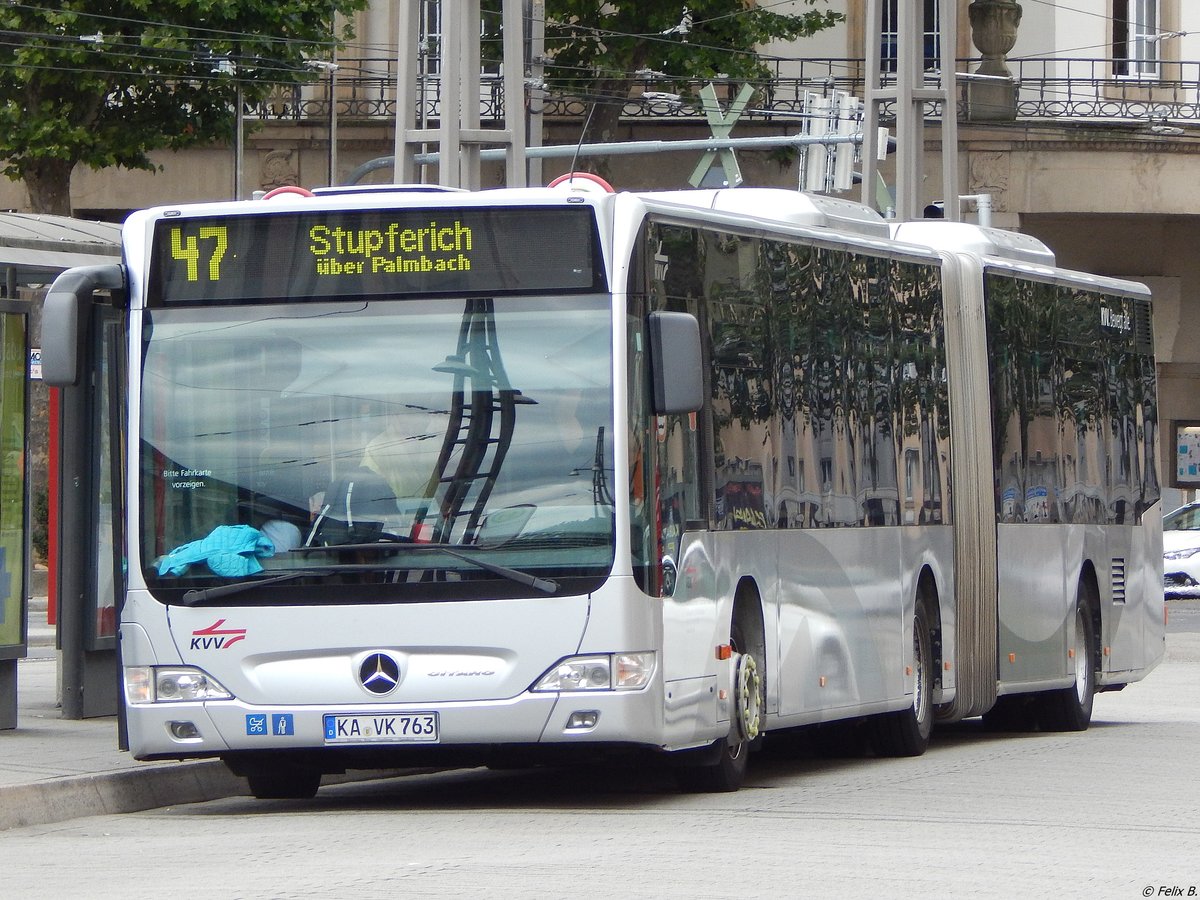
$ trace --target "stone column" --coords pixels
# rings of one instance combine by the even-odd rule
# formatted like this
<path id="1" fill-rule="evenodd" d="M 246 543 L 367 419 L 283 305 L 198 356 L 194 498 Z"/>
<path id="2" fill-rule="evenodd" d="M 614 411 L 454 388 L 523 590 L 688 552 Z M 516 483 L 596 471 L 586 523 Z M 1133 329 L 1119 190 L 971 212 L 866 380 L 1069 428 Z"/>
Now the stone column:
<path id="1" fill-rule="evenodd" d="M 973 42 L 984 58 L 975 74 L 990 77 L 968 82 L 968 118 L 974 121 L 1014 121 L 1016 116 L 1016 83 L 1005 62 L 1007 54 L 1015 44 L 1022 11 L 1020 3 L 1015 0 L 973 0 L 968 7 Z"/>

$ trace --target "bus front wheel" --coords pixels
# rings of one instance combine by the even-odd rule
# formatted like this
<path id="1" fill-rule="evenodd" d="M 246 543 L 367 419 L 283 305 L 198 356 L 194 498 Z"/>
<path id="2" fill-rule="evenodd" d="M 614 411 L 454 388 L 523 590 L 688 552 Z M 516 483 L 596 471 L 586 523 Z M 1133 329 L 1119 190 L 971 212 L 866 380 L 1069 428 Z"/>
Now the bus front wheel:
<path id="1" fill-rule="evenodd" d="M 744 782 L 751 745 L 760 736 L 763 699 L 762 679 L 756 659 L 747 647 L 745 652 L 735 652 L 733 682 L 734 700 L 730 733 L 706 749 L 688 752 L 676 769 L 676 781 L 682 790 L 694 793 L 736 792 Z M 735 649 L 747 646 L 736 631 L 732 642 Z"/>
<path id="2" fill-rule="evenodd" d="M 321 783 L 321 774 L 316 771 L 285 771 L 277 773 L 255 773 L 246 775 L 250 792 L 255 799 L 310 799 L 316 795 Z"/>

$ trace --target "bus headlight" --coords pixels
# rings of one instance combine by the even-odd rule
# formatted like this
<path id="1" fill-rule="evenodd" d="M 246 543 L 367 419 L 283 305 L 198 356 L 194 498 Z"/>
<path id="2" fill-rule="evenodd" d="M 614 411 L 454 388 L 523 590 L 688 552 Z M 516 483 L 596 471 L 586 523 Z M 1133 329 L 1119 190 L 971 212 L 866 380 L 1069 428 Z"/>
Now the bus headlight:
<path id="1" fill-rule="evenodd" d="M 143 704 L 159 702 L 187 702 L 232 699 L 233 695 L 218 682 L 202 670 L 194 667 L 177 666 L 173 667 L 126 667 L 124 671 L 127 702 L 131 704 Z"/>
<path id="2" fill-rule="evenodd" d="M 535 692 L 575 692 L 621 690 L 637 690 L 643 688 L 649 683 L 654 671 L 655 657 L 654 652 L 638 652 L 570 657 L 561 661 L 540 677 L 531 689 Z"/>

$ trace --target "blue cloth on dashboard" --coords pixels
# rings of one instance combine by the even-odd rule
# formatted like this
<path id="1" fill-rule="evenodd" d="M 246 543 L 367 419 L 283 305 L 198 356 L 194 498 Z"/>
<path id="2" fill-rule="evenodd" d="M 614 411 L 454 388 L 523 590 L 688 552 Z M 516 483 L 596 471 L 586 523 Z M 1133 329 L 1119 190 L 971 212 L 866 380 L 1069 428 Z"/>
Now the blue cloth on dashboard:
<path id="1" fill-rule="evenodd" d="M 175 548 L 160 560 L 158 567 L 158 575 L 182 575 L 193 563 L 204 562 L 214 574 L 229 577 L 241 577 L 256 574 L 264 570 L 257 558 L 274 556 L 275 547 L 270 538 L 252 526 L 239 525 L 235 526 L 219 526 L 204 538 Z"/>

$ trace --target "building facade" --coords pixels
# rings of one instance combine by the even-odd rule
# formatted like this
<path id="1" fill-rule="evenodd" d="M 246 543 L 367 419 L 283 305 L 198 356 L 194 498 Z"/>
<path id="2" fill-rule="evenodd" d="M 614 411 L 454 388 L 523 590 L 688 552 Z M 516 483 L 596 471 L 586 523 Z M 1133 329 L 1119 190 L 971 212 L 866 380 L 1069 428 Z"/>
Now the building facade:
<path id="1" fill-rule="evenodd" d="M 962 195 L 990 196 L 993 224 L 1037 236 L 1053 249 L 1061 266 L 1144 281 L 1152 287 L 1165 448 L 1175 422 L 1200 421 L 1200 257 L 1189 251 L 1200 239 L 1200 4 L 1186 0 L 1074 0 L 1069 5 L 1038 0 L 911 0 L 921 4 L 919 43 L 931 75 L 937 67 L 948 3 L 956 2 L 955 46 L 958 184 Z M 247 114 L 248 128 L 240 158 L 230 144 L 156 156 L 159 173 L 76 170 L 72 194 L 77 216 L 118 219 L 130 209 L 157 204 L 229 198 L 240 181 L 243 195 L 283 185 L 389 181 L 390 169 L 371 165 L 394 152 L 398 0 L 378 0 L 356 18 L 357 40 L 338 58 L 338 71 L 302 90 L 286 92 Z M 736 124 L 734 136 L 796 133 L 805 94 L 842 90 L 862 97 L 867 55 L 877 46 L 883 80 L 895 72 L 902 0 L 874 0 L 881 15 L 878 46 L 871 39 L 867 0 L 830 0 L 847 17 L 842 24 L 803 41 L 762 48 L 778 76 L 760 87 L 751 111 Z M 676 100 L 650 77 L 632 92 L 623 115 L 624 137 L 665 139 L 707 136 L 710 128 L 696 106 Z M 682 187 L 699 153 L 613 158 L 609 175 L 620 188 Z M 436 0 L 420 2 L 425 33 L 419 65 L 423 114 L 437 120 L 439 7 Z M 796 187 L 799 173 L 793 153 L 758 151 L 738 153 L 745 184 Z M 567 98 L 541 97 L 545 144 L 573 144 L 578 141 L 586 106 Z M 922 203 L 956 203 L 941 191 L 942 137 L 938 109 L 932 106 L 924 135 Z M 0 208 L 29 209 L 21 184 L 0 183 Z M 502 102 L 499 79 L 485 78 L 480 100 L 483 119 Z M 567 160 L 546 160 L 541 173 L 546 181 L 570 167 Z M 502 184 L 503 167 L 485 163 L 483 186 Z M 890 160 L 879 170 L 886 181 L 896 177 Z M 975 218 L 974 206 L 967 203 L 964 218 Z M 795 12 L 811 8 L 797 0 Z"/>

